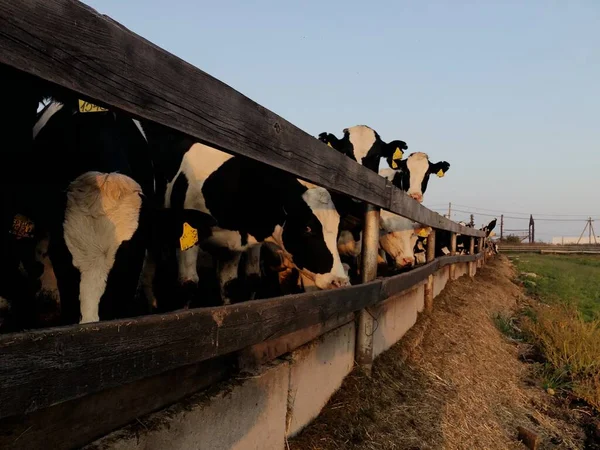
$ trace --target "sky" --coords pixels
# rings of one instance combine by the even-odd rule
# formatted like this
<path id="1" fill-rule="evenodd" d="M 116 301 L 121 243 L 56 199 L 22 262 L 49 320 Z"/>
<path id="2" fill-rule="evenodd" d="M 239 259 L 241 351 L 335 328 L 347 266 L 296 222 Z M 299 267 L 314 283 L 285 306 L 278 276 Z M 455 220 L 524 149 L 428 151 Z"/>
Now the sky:
<path id="1" fill-rule="evenodd" d="M 406 140 L 409 152 L 425 151 L 433 162 L 445 160 L 452 165 L 444 178 L 431 178 L 423 205 L 445 213 L 449 202 L 453 202 L 453 220 L 468 220 L 469 212 L 475 213 L 475 223 L 479 226 L 502 214 L 523 219 L 505 219 L 505 229 L 527 229 L 529 214 L 534 213 L 537 240 L 581 234 L 588 215 L 599 220 L 594 225 L 600 236 L 600 2 L 538 0 L 497 2 L 452 0 L 442 1 L 270 1 L 87 0 L 89 5 L 142 36 L 224 82 L 314 136 L 325 131 L 341 136 L 344 128 L 362 123 L 376 129 L 384 141 Z M 573 221 L 550 222 L 550 218 Z"/>

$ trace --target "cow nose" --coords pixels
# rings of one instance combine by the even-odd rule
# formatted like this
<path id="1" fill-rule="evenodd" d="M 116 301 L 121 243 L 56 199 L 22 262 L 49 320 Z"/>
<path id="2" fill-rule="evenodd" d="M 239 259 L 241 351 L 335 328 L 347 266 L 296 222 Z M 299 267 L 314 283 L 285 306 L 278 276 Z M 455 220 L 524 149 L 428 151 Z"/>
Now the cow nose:
<path id="1" fill-rule="evenodd" d="M 349 278 L 347 277 L 337 277 L 332 280 L 331 283 L 332 288 L 338 288 L 345 287 L 350 285 Z"/>
<path id="2" fill-rule="evenodd" d="M 423 195 L 420 193 L 413 193 L 409 194 L 411 198 L 412 198 L 418 202 L 421 203 L 423 199 Z"/>
<path id="3" fill-rule="evenodd" d="M 411 258 L 401 257 L 403 258 L 398 258 L 397 262 L 400 267 L 404 267 L 413 265 L 415 259 Z"/>

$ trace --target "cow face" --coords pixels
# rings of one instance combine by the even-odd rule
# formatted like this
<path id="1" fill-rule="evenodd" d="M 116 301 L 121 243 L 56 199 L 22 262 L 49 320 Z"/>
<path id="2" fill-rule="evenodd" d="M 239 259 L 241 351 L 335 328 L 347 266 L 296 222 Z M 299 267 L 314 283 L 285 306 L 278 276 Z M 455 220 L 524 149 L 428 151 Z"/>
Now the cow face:
<path id="1" fill-rule="evenodd" d="M 423 202 L 423 196 L 427 188 L 430 174 L 436 174 L 439 178 L 443 177 L 450 167 L 449 163 L 445 161 L 434 163 L 430 162 L 427 154 L 420 152 L 410 154 L 407 159 L 403 160 L 398 163 L 398 171 L 397 169 L 391 178 L 387 172 L 381 174 L 389 178 L 395 186 L 407 192 L 407 194 L 419 202 Z"/>
<path id="2" fill-rule="evenodd" d="M 289 258 L 304 277 L 312 280 L 318 289 L 328 289 L 347 286 L 349 281 L 341 262 L 337 247 L 337 238 L 340 218 L 328 192 L 323 188 L 306 189 L 300 200 L 286 207 L 286 217 L 281 232 L 281 245 Z"/>
<path id="3" fill-rule="evenodd" d="M 387 143 L 383 142 L 376 131 L 365 125 L 357 125 L 343 130 L 344 136 L 340 141 L 333 134 L 324 132 L 319 135 L 318 139 L 362 165 L 371 170 L 377 172 L 379 167 L 379 162 L 382 157 L 387 158 L 394 164 L 401 160 L 407 147 L 405 142 L 397 140 Z"/>
<path id="4" fill-rule="evenodd" d="M 424 237 L 428 236 L 431 230 L 431 227 L 423 227 L 419 224 L 397 215 L 385 211 L 381 211 L 381 216 L 380 245 L 383 249 L 395 262 L 395 266 L 399 268 L 412 267 L 415 263 L 415 254 L 414 249 L 419 236 Z"/>
<path id="5" fill-rule="evenodd" d="M 417 241 L 417 243 L 414 249 L 415 257 L 415 261 L 416 265 L 422 265 L 426 263 L 426 254 L 425 243 L 424 243 L 426 238 L 419 237 Z"/>

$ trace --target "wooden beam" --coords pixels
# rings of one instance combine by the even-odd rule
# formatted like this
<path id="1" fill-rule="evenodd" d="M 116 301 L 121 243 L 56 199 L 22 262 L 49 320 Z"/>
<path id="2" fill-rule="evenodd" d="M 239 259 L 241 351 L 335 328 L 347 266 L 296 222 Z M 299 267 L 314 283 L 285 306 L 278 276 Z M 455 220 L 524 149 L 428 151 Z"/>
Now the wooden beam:
<path id="1" fill-rule="evenodd" d="M 351 312 L 350 313 L 338 314 L 322 323 L 319 323 L 303 329 L 299 330 L 293 332 L 277 338 L 268 340 L 244 349 L 238 352 L 238 364 L 240 369 L 249 371 L 254 370 L 278 357 L 290 352 L 330 331 L 340 327 L 354 320 L 355 314 Z"/>
<path id="2" fill-rule="evenodd" d="M 436 229 L 460 233 L 469 236 L 483 236 L 485 232 L 474 228 L 461 226 L 457 223 L 450 220 L 437 213 L 425 208 L 419 203 L 398 189 L 393 188 L 391 192 L 391 202 L 389 210 L 398 214 L 425 225 L 430 226 Z"/>
<path id="3" fill-rule="evenodd" d="M 377 274 L 377 265 L 380 231 L 380 209 L 371 205 L 367 205 L 362 236 L 361 263 L 361 273 L 362 283 L 370 282 L 376 278 Z M 356 332 L 355 361 L 362 369 L 365 374 L 369 377 L 371 376 L 373 360 L 374 318 L 372 313 L 366 308 L 358 312 L 358 316 Z"/>
<path id="4" fill-rule="evenodd" d="M 469 263 L 469 274 L 470 278 L 475 276 L 476 268 L 476 263 L 477 259 L 475 259 L 475 260 Z M 479 254 L 475 255 L 475 239 L 474 237 L 470 237 L 469 242 L 470 240 L 469 254 L 472 255 L 479 256 Z"/>
<path id="5" fill-rule="evenodd" d="M 457 233 L 453 232 L 451 232 L 451 244 L 450 253 L 451 257 L 456 255 L 457 247 Z M 449 274 L 449 279 L 451 280 L 455 280 L 456 278 L 456 267 L 454 264 L 450 265 Z"/>
<path id="6" fill-rule="evenodd" d="M 384 300 L 398 293 L 409 289 L 419 283 L 425 281 L 439 269 L 446 266 L 458 263 L 470 263 L 477 260 L 477 255 L 457 255 L 455 256 L 445 256 L 437 258 L 432 262 L 405 273 L 386 278 L 382 280 L 381 300 Z"/>
<path id="7" fill-rule="evenodd" d="M 81 2 L 69 0 L 0 0 L 0 62 L 81 94 L 82 98 L 106 107 L 112 107 L 129 113 L 135 117 L 151 120 L 194 137 L 199 141 L 218 149 L 264 162 L 322 186 L 360 199 L 426 225 L 472 236 L 480 236 L 480 231 L 459 225 L 425 208 L 396 188 L 387 180 L 337 152 L 288 122 L 220 81 L 151 43 Z"/>
<path id="8" fill-rule="evenodd" d="M 273 299 L 253 301 L 223 307 L 196 309 L 166 314 L 140 317 L 133 320 L 118 320 L 5 335 L 0 337 L 0 353 L 2 360 L 0 367 L 0 418 L 29 412 L 161 373 L 174 368 L 195 363 L 239 350 L 249 346 L 324 322 L 337 315 L 353 312 L 380 301 L 381 281 L 374 282 L 348 288 L 287 296 Z"/>
<path id="9" fill-rule="evenodd" d="M 425 311 L 430 312 L 433 310 L 433 301 L 434 279 L 433 273 L 428 276 L 424 291 L 424 305 Z M 432 230 L 427 239 L 426 252 L 426 261 L 429 263 L 435 260 L 436 235 L 436 230 Z"/>
<path id="10" fill-rule="evenodd" d="M 69 450 L 82 447 L 90 442 L 132 422 L 148 414 L 168 406 L 229 377 L 235 367 L 235 360 L 230 355 L 179 368 L 157 375 L 63 403 L 25 415 L 21 415 L 0 419 L 0 448 L 15 450 L 47 449 L 60 450 Z"/>

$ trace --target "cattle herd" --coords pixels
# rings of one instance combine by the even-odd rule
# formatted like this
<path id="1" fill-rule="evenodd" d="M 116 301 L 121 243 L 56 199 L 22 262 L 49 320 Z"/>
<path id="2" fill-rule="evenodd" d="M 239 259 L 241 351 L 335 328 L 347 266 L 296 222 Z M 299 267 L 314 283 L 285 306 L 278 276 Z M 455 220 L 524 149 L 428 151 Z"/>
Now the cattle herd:
<path id="1" fill-rule="evenodd" d="M 344 287 L 359 281 L 361 242 L 365 204 L 336 192 L 332 192 L 260 162 L 222 152 L 162 126 L 84 102 L 77 95 L 2 66 L 5 106 L 1 116 L 5 136 L 2 156 L 2 235 L 0 242 L 0 332 L 121 318 L 194 307 L 214 306 L 293 293 Z M 374 129 L 363 125 L 346 128 L 341 138 L 322 132 L 317 139 L 367 168 L 377 172 L 418 202 L 422 202 L 431 174 L 442 178 L 451 166 L 447 161 L 431 162 L 426 153 L 412 153 L 404 158 L 408 145 L 400 139 L 385 143 Z M 379 274 L 391 274 L 425 263 L 425 242 L 432 229 L 386 211 L 381 211 L 380 228 Z M 451 234 L 439 231 L 436 240 L 436 255 L 448 254 Z M 460 253 L 468 252 L 468 240 L 458 235 L 458 247 Z M 389 168 L 378 171 L 382 159 Z M 495 221 L 485 228 L 490 233 Z"/>

